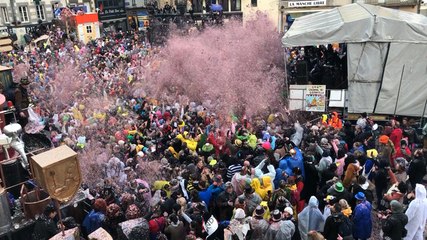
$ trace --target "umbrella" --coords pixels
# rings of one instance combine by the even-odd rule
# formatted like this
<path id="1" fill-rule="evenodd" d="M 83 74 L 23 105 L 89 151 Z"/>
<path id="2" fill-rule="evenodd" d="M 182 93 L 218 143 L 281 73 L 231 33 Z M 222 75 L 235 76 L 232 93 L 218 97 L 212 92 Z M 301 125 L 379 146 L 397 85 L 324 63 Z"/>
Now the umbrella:
<path id="1" fill-rule="evenodd" d="M 218 12 L 223 11 L 223 7 L 219 4 L 211 4 L 210 9 L 214 12 Z"/>

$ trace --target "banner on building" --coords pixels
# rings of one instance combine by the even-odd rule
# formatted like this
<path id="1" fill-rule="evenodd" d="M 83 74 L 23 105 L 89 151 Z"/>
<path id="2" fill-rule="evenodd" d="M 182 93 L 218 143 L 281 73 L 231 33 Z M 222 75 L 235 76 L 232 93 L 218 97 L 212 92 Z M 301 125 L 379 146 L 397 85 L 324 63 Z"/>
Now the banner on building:
<path id="1" fill-rule="evenodd" d="M 289 1 L 288 4 L 288 8 L 292 8 L 307 7 L 325 6 L 326 6 L 326 0 L 317 0 L 315 1 Z"/>
<path id="2" fill-rule="evenodd" d="M 324 112 L 325 111 L 326 101 L 326 85 L 307 85 L 307 87 L 305 93 L 305 97 L 304 97 L 306 102 L 305 106 L 305 110 L 308 111 Z"/>

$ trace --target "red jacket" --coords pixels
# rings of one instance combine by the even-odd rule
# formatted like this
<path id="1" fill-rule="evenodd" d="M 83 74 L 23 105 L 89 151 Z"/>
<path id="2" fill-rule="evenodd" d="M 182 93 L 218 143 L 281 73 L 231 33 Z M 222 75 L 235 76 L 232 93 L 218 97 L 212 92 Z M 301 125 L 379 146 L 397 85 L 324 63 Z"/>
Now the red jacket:
<path id="1" fill-rule="evenodd" d="M 390 137 L 390 139 L 393 143 L 395 147 L 396 151 L 399 146 L 400 148 L 400 140 L 401 140 L 403 136 L 403 132 L 402 129 L 398 128 L 396 128 L 391 132 Z"/>

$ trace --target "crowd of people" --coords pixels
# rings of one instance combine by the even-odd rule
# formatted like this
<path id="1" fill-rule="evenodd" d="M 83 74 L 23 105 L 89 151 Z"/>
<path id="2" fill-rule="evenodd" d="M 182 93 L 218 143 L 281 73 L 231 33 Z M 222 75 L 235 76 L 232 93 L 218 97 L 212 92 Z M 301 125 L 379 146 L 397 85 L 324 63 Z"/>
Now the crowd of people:
<path id="1" fill-rule="evenodd" d="M 66 144 L 78 152 L 84 178 L 83 188 L 89 189 L 92 208 L 82 222 L 64 221 L 66 227 L 80 226 L 82 239 L 103 227 L 114 239 L 168 239 L 172 240 L 193 239 L 264 239 L 271 240 L 294 239 L 394 239 L 422 240 L 427 218 L 427 204 L 425 183 L 423 179 L 426 174 L 426 153 L 409 119 L 391 120 L 383 126 L 376 124 L 364 113 L 354 125 L 349 121 L 344 122 L 336 115 L 332 121 L 309 122 L 301 124 L 288 113 L 272 113 L 266 116 L 220 116 L 204 104 L 176 98 L 170 101 L 156 100 L 144 94 L 140 68 L 155 68 L 157 63 L 148 61 L 161 49 L 150 46 L 135 34 L 121 34 L 92 41 L 86 45 L 64 41 L 61 31 L 51 32 L 52 44 L 43 46 L 31 52 L 17 51 L 2 55 L 2 64 L 14 67 L 15 91 L 7 96 L 17 109 L 20 123 L 30 132 L 42 132 L 50 138 L 54 146 Z M 58 232 L 57 219 L 53 206 L 48 206 L 35 223 L 33 239 L 48 239 Z M 39 117 L 30 117 L 24 109 L 31 103 L 21 100 L 29 97 L 34 106 L 32 111 Z"/>
<path id="2" fill-rule="evenodd" d="M 327 89 L 346 89 L 348 85 L 347 82 L 347 50 L 345 44 L 321 45 L 317 47 L 313 46 L 291 48 L 288 54 L 288 61 L 287 65 L 288 71 L 288 78 L 291 84 L 306 84 L 310 83 L 316 85 L 326 85 Z"/>

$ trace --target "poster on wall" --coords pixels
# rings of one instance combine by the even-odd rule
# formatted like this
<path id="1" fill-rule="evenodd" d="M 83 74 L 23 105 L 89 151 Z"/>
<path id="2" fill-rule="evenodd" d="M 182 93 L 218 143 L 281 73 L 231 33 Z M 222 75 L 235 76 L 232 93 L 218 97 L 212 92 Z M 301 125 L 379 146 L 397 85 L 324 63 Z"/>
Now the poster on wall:
<path id="1" fill-rule="evenodd" d="M 326 85 L 307 85 L 307 87 L 305 93 L 305 102 L 306 100 L 305 109 L 307 111 L 323 112 L 325 111 L 326 101 Z"/>

